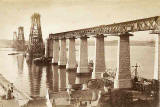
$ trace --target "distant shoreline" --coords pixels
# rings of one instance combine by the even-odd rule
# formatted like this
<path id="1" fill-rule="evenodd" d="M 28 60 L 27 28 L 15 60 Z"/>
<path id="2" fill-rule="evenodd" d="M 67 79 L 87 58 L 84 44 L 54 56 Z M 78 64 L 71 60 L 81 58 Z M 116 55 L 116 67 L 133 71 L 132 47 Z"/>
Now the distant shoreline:
<path id="1" fill-rule="evenodd" d="M 153 41 L 130 41 L 130 45 L 133 46 L 149 46 L 154 47 L 155 46 L 155 42 Z M 12 48 L 12 45 L 13 41 L 11 40 L 0 40 L 0 48 Z M 117 46 L 118 45 L 118 41 L 116 40 L 112 40 L 114 41 L 105 41 L 104 45 L 105 43 L 105 46 Z M 93 41 L 88 41 L 88 45 L 90 46 L 94 46 L 95 44 L 95 42 Z M 78 42 L 77 40 L 76 45 L 79 45 L 79 41 Z M 28 43 L 27 41 L 26 43 Z"/>

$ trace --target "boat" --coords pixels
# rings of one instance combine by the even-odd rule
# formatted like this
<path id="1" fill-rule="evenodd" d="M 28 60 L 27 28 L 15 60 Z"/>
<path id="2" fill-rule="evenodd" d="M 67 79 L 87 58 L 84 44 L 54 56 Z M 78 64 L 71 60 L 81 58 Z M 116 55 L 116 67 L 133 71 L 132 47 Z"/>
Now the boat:
<path id="1" fill-rule="evenodd" d="M 16 55 L 20 53 L 18 53 L 10 53 L 7 55 Z"/>
<path id="2" fill-rule="evenodd" d="M 51 64 L 52 58 L 53 57 L 43 57 L 45 56 L 42 57 L 33 59 L 34 64 L 40 65 Z"/>

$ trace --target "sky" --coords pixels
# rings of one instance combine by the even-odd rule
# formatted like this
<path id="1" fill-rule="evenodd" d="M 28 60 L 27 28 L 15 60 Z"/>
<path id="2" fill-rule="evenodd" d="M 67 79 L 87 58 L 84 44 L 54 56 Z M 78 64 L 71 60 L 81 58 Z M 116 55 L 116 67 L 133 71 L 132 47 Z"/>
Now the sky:
<path id="1" fill-rule="evenodd" d="M 43 38 L 47 38 L 50 33 L 56 33 L 60 32 L 73 30 L 83 28 L 91 27 L 99 25 L 110 24 L 115 23 L 132 20 L 150 17 L 155 16 L 159 16 L 160 14 L 160 0 L 0 0 L 0 39 L 8 39 L 12 40 L 13 38 L 13 32 L 18 30 L 18 26 L 23 26 L 26 40 L 29 38 L 30 27 L 31 25 L 31 20 L 30 18 L 32 14 L 36 12 L 40 13 L 41 17 L 41 22 L 42 32 Z M 134 33 L 134 36 L 130 38 L 133 40 L 153 40 L 155 36 L 151 35 L 147 32 L 136 32 L 138 33 Z M 110 40 L 115 39 L 115 37 L 108 37 Z"/>

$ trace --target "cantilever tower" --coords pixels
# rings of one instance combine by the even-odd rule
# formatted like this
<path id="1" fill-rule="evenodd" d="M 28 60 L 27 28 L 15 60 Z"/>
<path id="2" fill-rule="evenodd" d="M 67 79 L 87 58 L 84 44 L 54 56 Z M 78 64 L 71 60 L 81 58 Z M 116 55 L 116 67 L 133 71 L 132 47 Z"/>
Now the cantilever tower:
<path id="1" fill-rule="evenodd" d="M 19 50 L 25 50 L 25 42 L 24 33 L 24 29 L 21 25 L 19 28 L 18 26 L 18 33 L 17 42 L 18 42 L 17 46 Z"/>
<path id="2" fill-rule="evenodd" d="M 25 49 L 25 41 L 24 34 L 24 30 L 22 26 L 18 27 L 18 35 L 17 37 L 17 32 L 14 32 L 13 35 L 13 48 L 14 48 L 18 51 L 24 51 Z"/>
<path id="3" fill-rule="evenodd" d="M 17 32 L 13 32 L 13 42 L 12 47 L 15 48 L 16 48 L 17 35 Z"/>
<path id="4" fill-rule="evenodd" d="M 28 51 L 30 55 L 30 56 L 37 57 L 42 57 L 40 56 L 44 55 L 44 46 L 42 36 L 41 26 L 40 19 L 40 14 L 36 13 L 34 13 L 31 17 L 31 26 L 29 38 L 29 44 Z"/>

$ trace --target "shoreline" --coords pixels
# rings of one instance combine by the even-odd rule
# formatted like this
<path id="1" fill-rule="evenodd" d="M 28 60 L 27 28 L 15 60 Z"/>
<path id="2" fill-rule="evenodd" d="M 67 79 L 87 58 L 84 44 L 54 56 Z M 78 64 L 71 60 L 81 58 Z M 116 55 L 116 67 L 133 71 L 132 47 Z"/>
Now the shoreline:
<path id="1" fill-rule="evenodd" d="M 16 103 L 22 105 L 20 104 L 24 105 L 28 103 L 28 101 L 32 100 L 32 98 L 28 96 L 28 95 L 24 93 L 19 90 L 13 85 L 13 93 L 12 93 L 14 97 L 14 99 L 8 100 L 3 100 L 4 104 L 5 103 L 8 101 L 9 101 L 8 104 L 11 100 L 13 104 L 13 100 L 15 103 L 16 105 Z M 2 93 L 2 96 L 4 94 L 5 95 L 6 92 L 5 92 L 6 90 L 7 92 L 8 86 L 8 85 L 12 85 L 11 84 L 5 77 L 4 78 L 2 74 L 0 74 L 0 86 L 4 91 L 3 90 L 4 93 Z M 22 101 L 24 102 L 21 102 Z"/>

